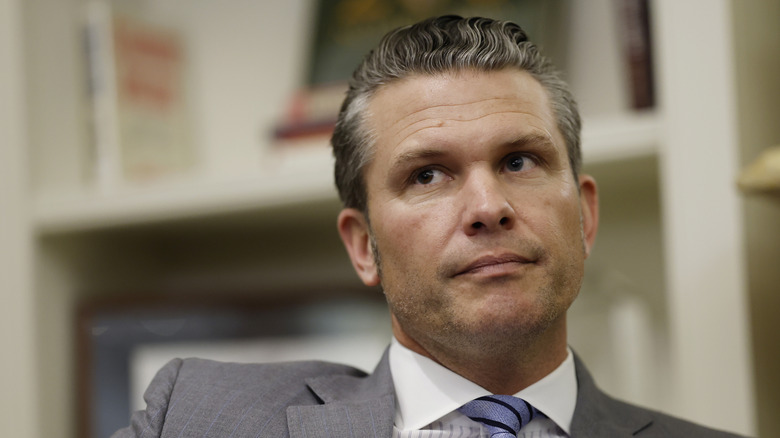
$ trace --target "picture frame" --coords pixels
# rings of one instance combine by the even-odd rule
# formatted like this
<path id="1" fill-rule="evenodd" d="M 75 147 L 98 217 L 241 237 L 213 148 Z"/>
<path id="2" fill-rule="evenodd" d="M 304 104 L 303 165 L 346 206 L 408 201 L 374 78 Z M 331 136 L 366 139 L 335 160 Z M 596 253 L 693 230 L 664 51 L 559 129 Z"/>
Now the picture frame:
<path id="1" fill-rule="evenodd" d="M 563 0 L 433 0 L 427 1 L 405 0 L 318 0 L 310 47 L 310 61 L 308 71 L 308 85 L 313 86 L 346 82 L 354 69 L 371 49 L 376 46 L 383 35 L 394 28 L 413 23 L 434 16 L 452 14 L 468 17 L 481 16 L 512 21 L 521 26 L 529 36 L 559 68 L 565 69 L 566 25 L 569 14 L 569 4 Z"/>
<path id="2" fill-rule="evenodd" d="M 338 289 L 321 291 L 244 294 L 175 294 L 157 293 L 127 294 L 115 297 L 84 301 L 78 306 L 76 315 L 77 417 L 78 437 L 108 437 L 115 431 L 128 425 L 131 411 L 145 408 L 141 395 L 156 371 L 172 358 L 195 356 L 210 359 L 240 362 L 267 362 L 310 359 L 341 361 L 365 368 L 378 359 L 391 338 L 389 317 L 381 294 L 366 294 L 365 290 Z M 357 354 L 344 358 L 343 349 L 351 346 Z"/>

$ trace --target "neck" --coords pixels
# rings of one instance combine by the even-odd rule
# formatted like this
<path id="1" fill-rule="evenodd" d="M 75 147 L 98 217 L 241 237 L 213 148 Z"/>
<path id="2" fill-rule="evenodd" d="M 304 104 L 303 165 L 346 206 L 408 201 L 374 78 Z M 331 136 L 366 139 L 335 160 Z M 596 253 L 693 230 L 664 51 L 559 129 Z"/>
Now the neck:
<path id="1" fill-rule="evenodd" d="M 557 321 L 542 334 L 534 336 L 520 336 L 512 337 L 505 342 L 494 342 L 488 346 L 483 342 L 473 346 L 463 345 L 453 346 L 453 343 L 439 343 L 426 338 L 425 345 L 407 334 L 393 317 L 393 332 L 399 343 L 409 349 L 434 361 L 484 388 L 494 394 L 503 394 L 512 395 L 535 383 L 556 369 L 567 357 L 565 315 L 561 321 Z"/>

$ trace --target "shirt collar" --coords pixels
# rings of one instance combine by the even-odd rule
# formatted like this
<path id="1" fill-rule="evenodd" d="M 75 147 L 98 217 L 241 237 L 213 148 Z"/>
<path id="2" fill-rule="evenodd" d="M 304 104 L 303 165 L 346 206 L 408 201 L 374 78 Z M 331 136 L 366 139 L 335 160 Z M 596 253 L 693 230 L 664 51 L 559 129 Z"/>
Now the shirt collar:
<path id="1" fill-rule="evenodd" d="M 395 426 L 401 431 L 418 430 L 454 411 L 467 402 L 479 397 L 491 394 L 487 390 L 442 366 L 430 359 L 408 349 L 393 338 L 389 353 L 389 362 L 396 394 Z M 537 382 L 514 395 L 522 398 L 542 412 L 568 434 L 576 403 L 577 393 L 577 382 L 572 352 L 567 349 L 567 357 L 555 370 Z"/>

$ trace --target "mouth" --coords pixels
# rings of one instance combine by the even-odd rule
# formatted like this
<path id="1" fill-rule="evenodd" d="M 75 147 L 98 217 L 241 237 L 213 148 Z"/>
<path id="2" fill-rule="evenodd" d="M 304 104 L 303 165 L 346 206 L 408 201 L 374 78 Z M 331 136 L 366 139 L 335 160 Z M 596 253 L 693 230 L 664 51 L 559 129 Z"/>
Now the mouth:
<path id="1" fill-rule="evenodd" d="M 526 265 L 533 264 L 535 261 L 516 254 L 503 254 L 497 256 L 491 255 L 480 257 L 470 263 L 466 266 L 455 273 L 454 277 L 469 275 L 490 276 L 488 277 L 510 275 Z"/>

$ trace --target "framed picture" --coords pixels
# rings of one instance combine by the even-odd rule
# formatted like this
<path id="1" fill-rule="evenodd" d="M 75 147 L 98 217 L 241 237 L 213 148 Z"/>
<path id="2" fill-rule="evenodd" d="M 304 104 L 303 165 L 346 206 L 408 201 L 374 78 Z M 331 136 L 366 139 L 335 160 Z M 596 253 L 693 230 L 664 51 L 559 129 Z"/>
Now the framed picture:
<path id="1" fill-rule="evenodd" d="M 565 58 L 562 53 L 566 36 L 566 22 L 568 15 L 568 3 L 562 0 L 341 0 L 319 0 L 311 48 L 308 85 L 319 85 L 346 81 L 365 54 L 378 43 L 382 35 L 394 28 L 416 22 L 428 17 L 447 14 L 454 14 L 464 16 L 481 16 L 512 21 L 520 25 L 534 42 L 541 46 L 545 53 L 552 58 L 558 67 L 563 69 Z"/>
<path id="2" fill-rule="evenodd" d="M 78 437 L 105 437 L 128 425 L 131 411 L 145 408 L 142 393 L 158 369 L 174 357 L 196 357 L 235 362 L 269 362 L 310 359 L 345 362 L 369 371 L 378 360 L 390 339 L 390 322 L 381 294 L 367 294 L 363 291 L 318 291 L 314 293 L 286 295 L 291 298 L 270 298 L 264 294 L 233 296 L 221 294 L 191 296 L 187 295 L 146 294 L 84 302 L 79 307 L 77 317 L 77 333 Z"/>

